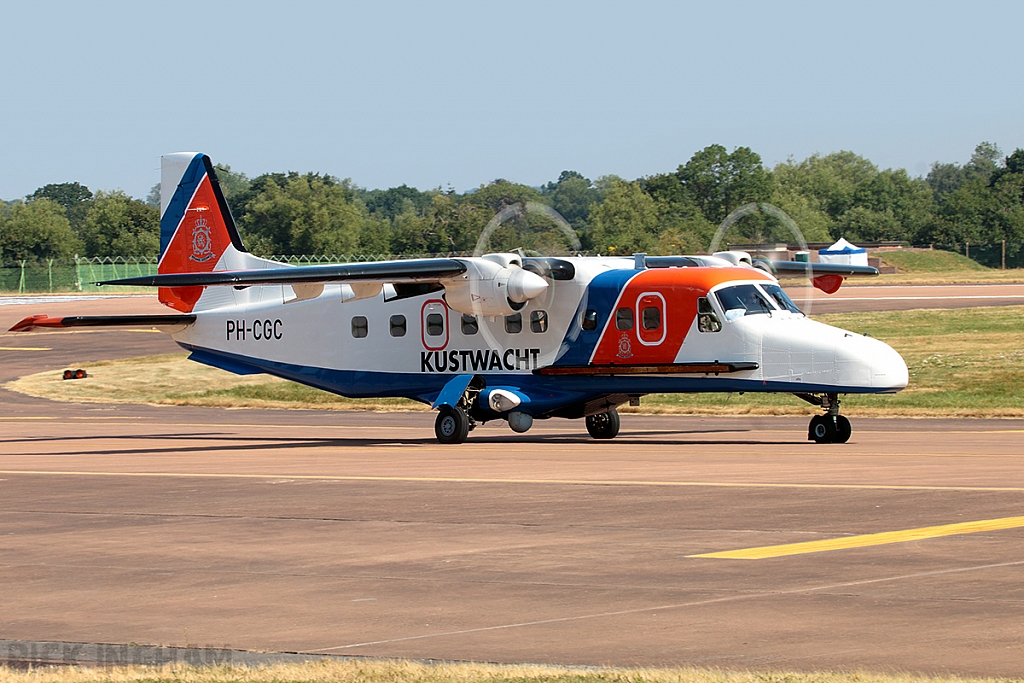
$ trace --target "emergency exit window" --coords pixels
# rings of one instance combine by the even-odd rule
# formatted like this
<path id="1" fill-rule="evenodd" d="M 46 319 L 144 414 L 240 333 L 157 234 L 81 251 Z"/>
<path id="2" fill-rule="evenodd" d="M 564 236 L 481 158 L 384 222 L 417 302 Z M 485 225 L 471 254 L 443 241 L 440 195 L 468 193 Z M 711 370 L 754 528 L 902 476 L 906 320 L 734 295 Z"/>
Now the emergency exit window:
<path id="1" fill-rule="evenodd" d="M 431 313 L 426 316 L 426 331 L 428 336 L 440 336 L 444 334 L 444 317 L 439 313 Z"/>

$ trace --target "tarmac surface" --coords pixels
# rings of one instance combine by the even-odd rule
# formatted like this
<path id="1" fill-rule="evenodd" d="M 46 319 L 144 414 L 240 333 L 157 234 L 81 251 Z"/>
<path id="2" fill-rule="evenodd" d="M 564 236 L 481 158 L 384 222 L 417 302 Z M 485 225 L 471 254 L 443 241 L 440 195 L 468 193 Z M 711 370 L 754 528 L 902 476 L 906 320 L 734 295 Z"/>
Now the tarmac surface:
<path id="1" fill-rule="evenodd" d="M 0 390 L 0 637 L 6 640 L 214 647 L 306 653 L 580 665 L 689 665 L 759 669 L 860 669 L 1020 677 L 1024 665 L 1024 420 L 855 419 L 850 444 L 821 446 L 806 441 L 806 418 L 623 416 L 623 432 L 613 442 L 593 442 L 579 422 L 551 420 L 520 436 L 495 423 L 477 429 L 466 444 L 445 448 L 432 438 L 432 415 L 60 404 Z M 163 334 L 85 332 L 4 336 L 0 342 L 0 381 L 67 363 L 177 350 Z M 37 311 L 0 305 L 0 322 L 7 326 L 30 313 L 69 314 L 54 304 Z M 78 314 L 110 313 L 110 302 L 70 304 Z M 119 313 L 145 312 L 152 300 L 118 300 Z"/>

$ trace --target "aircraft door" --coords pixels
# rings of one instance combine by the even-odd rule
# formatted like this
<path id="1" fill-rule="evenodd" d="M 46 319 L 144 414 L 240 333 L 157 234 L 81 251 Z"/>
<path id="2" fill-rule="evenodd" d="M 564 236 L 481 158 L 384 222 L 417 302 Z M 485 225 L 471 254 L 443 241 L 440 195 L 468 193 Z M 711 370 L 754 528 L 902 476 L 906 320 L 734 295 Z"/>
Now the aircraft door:
<path id="1" fill-rule="evenodd" d="M 421 310 L 421 336 L 424 348 L 431 351 L 444 349 L 447 345 L 449 340 L 449 331 L 448 308 L 444 301 L 436 299 L 426 301 Z"/>
<path id="2" fill-rule="evenodd" d="M 641 344 L 648 346 L 658 346 L 665 340 L 667 332 L 666 303 L 662 294 L 655 292 L 645 292 L 638 297 L 635 308 L 636 314 L 636 326 L 638 338 Z"/>

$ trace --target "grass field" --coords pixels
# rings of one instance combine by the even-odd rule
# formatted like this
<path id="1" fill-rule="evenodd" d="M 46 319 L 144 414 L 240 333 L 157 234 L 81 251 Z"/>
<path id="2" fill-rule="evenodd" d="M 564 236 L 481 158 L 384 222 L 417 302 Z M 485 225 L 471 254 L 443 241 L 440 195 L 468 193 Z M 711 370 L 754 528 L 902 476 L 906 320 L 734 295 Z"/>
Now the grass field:
<path id="1" fill-rule="evenodd" d="M 969 678 L 953 676 L 916 676 L 908 674 L 883 674 L 864 672 L 730 672 L 713 669 L 686 668 L 682 669 L 577 669 L 536 666 L 504 666 L 480 664 L 427 664 L 397 661 L 330 661 L 301 664 L 284 664 L 253 668 L 226 666 L 199 668 L 187 666 L 95 668 L 46 668 L 29 671 L 17 671 L 0 668 L 0 679 L 8 683 L 330 683 L 993 683 L 1003 679 Z"/>
<path id="2" fill-rule="evenodd" d="M 862 279 L 850 279 L 844 286 L 891 284 L 945 284 L 1024 283 L 1024 269 L 1010 269 L 1004 270 L 989 268 L 963 256 L 952 252 L 937 250 L 912 250 L 875 251 L 870 255 L 882 258 L 884 264 L 898 267 L 898 273 Z"/>
<path id="3" fill-rule="evenodd" d="M 820 321 L 884 340 L 902 354 L 910 370 L 910 387 L 895 396 L 847 396 L 843 401 L 843 412 L 850 415 L 1001 417 L 1024 417 L 1024 310 L 1024 306 L 838 314 L 816 316 Z M 89 379 L 63 382 L 58 370 L 28 376 L 6 384 L 7 388 L 30 395 L 64 401 L 137 403 L 297 409 L 427 410 L 426 406 L 403 399 L 352 400 L 265 375 L 238 376 L 185 360 L 185 354 L 87 364 Z M 813 414 L 816 410 L 791 395 L 658 394 L 645 397 L 640 408 L 623 407 L 622 412 L 697 414 Z"/>

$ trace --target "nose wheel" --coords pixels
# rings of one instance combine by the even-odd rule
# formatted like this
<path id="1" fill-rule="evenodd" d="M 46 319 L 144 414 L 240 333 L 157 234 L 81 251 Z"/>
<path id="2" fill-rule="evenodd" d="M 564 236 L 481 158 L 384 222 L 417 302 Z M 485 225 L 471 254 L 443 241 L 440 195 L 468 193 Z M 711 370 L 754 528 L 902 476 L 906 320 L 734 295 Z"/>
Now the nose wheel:
<path id="1" fill-rule="evenodd" d="M 799 398 L 824 409 L 826 413 L 812 418 L 808 428 L 808 440 L 821 444 L 828 443 L 847 443 L 852 433 L 852 426 L 846 417 L 839 414 L 840 401 L 837 394 L 814 395 L 810 394 L 796 394 Z"/>
<path id="2" fill-rule="evenodd" d="M 841 415 L 821 415 L 811 418 L 808 433 L 808 439 L 820 443 L 847 443 L 852 433 L 852 428 L 848 419 Z"/>

